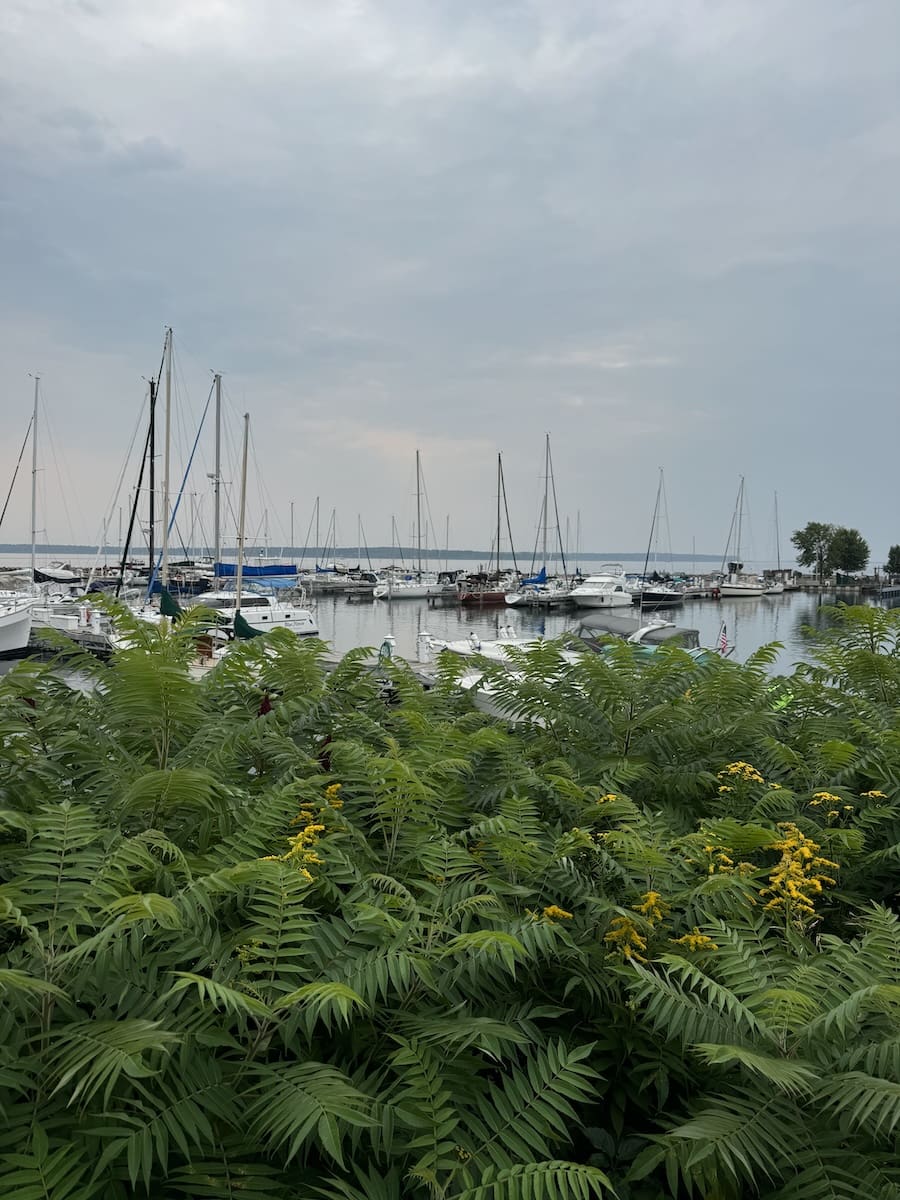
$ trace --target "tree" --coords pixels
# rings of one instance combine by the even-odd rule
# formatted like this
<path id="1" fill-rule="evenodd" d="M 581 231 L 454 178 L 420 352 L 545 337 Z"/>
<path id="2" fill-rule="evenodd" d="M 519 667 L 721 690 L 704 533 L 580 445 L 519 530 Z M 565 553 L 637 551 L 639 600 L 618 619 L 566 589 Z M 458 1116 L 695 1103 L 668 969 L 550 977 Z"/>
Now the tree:
<path id="1" fill-rule="evenodd" d="M 797 561 L 802 566 L 815 568 L 816 574 L 821 579 L 829 566 L 832 542 L 836 528 L 830 524 L 810 521 L 803 529 L 794 532 L 791 539 L 797 550 Z"/>
<path id="2" fill-rule="evenodd" d="M 868 562 L 870 553 L 868 544 L 857 530 L 838 526 L 833 531 L 828 559 L 829 568 L 846 573 L 858 572 L 864 570 Z"/>
<path id="3" fill-rule="evenodd" d="M 893 545 L 890 548 L 885 566 L 886 571 L 891 575 L 896 575 L 900 574 L 900 545 Z"/>

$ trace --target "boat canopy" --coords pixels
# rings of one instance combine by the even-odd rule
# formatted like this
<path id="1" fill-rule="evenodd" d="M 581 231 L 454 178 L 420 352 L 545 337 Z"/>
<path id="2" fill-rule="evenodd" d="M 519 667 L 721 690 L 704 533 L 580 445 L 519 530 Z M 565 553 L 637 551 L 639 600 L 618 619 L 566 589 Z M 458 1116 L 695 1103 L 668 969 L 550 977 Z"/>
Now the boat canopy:
<path id="1" fill-rule="evenodd" d="M 522 580 L 522 586 L 531 585 L 539 585 L 547 582 L 547 573 L 545 565 L 537 575 Z"/>
<path id="2" fill-rule="evenodd" d="M 643 628 L 645 631 L 641 639 L 641 645 L 657 645 L 670 642 L 688 649 L 699 648 L 699 631 L 683 627 L 679 627 L 667 622 L 655 628 L 648 627 L 648 622 L 629 617 L 597 612 L 585 615 L 582 619 L 579 635 L 587 643 L 607 633 L 625 639 L 633 635 Z"/>
<path id="3" fill-rule="evenodd" d="M 262 565 L 244 565 L 242 569 L 242 577 L 247 578 L 283 578 L 297 575 L 297 566 L 292 564 L 264 564 Z M 237 574 L 237 565 L 233 563 L 223 563 L 219 562 L 214 565 L 215 576 L 222 578 L 235 578 Z"/>

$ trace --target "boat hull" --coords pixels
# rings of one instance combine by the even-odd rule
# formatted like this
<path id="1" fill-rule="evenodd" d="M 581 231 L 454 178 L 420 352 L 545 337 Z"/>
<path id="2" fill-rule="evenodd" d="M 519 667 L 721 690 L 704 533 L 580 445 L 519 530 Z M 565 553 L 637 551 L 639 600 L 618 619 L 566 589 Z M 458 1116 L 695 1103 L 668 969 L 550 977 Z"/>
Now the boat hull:
<path id="1" fill-rule="evenodd" d="M 602 609 L 619 608 L 630 608 L 632 604 L 632 598 L 629 593 L 621 592 L 586 594 L 579 594 L 576 588 L 571 594 L 571 599 L 576 606 L 580 608 Z"/>
<path id="2" fill-rule="evenodd" d="M 719 588 L 721 598 L 756 598 L 761 597 L 764 593 L 764 587 L 750 584 L 745 585 L 737 583 L 731 583 L 723 582 Z"/>
<path id="3" fill-rule="evenodd" d="M 499 591 L 486 590 L 488 591 L 465 591 L 460 593 L 459 598 L 460 604 L 469 606 L 472 605 L 476 606 L 481 605 L 504 605 L 507 601 L 507 593 Z"/>
<path id="4" fill-rule="evenodd" d="M 11 605 L 0 607 L 0 656 L 13 655 L 26 649 L 30 638 L 32 625 L 32 605 L 29 600 Z"/>

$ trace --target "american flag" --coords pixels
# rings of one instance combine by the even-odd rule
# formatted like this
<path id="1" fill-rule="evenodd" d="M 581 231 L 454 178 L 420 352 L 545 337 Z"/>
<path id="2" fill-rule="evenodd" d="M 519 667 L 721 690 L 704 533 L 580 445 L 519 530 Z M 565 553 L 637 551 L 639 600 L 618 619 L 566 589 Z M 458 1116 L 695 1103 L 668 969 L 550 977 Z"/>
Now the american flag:
<path id="1" fill-rule="evenodd" d="M 727 631 L 725 622 L 722 622 L 720 631 L 718 647 L 719 653 L 723 655 L 727 652 L 728 648 Z"/>

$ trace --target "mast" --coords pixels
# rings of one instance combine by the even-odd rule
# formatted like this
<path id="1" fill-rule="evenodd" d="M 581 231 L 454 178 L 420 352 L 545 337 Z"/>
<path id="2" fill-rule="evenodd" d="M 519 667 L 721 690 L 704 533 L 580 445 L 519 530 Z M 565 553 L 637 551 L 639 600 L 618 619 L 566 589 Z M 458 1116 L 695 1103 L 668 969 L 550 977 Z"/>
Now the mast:
<path id="1" fill-rule="evenodd" d="M 169 581 L 168 558 L 169 544 L 170 496 L 170 459 L 171 413 L 172 351 L 172 330 L 170 326 L 166 331 L 165 348 L 165 410 L 164 433 L 165 437 L 164 454 L 162 547 L 160 579 L 162 587 L 167 587 Z"/>
<path id="2" fill-rule="evenodd" d="M 780 579 L 781 573 L 780 548 L 779 513 L 778 508 L 778 494 L 775 490 L 774 497 L 775 531 L 776 549 L 776 554 L 778 575 Z"/>
<path id="3" fill-rule="evenodd" d="M 315 502 L 315 517 L 316 539 L 316 566 L 319 566 L 320 550 L 320 499 L 317 495 Z"/>
<path id="4" fill-rule="evenodd" d="M 148 445 L 149 488 L 148 537 L 148 556 L 149 560 L 148 579 L 152 581 L 154 571 L 155 543 L 155 422 L 157 391 L 156 380 L 150 379 L 150 417 Z"/>
<path id="5" fill-rule="evenodd" d="M 31 499 L 31 582 L 33 587 L 35 579 L 37 528 L 37 482 L 38 460 L 38 412 L 40 375 L 34 375 L 34 397 L 32 423 L 32 476 Z"/>
<path id="6" fill-rule="evenodd" d="M 221 561 L 222 550 L 221 537 L 221 374 L 217 372 L 214 376 L 215 390 L 215 457 L 213 486 L 214 487 L 214 576 L 218 574 L 218 565 Z"/>
<path id="7" fill-rule="evenodd" d="M 739 562 L 738 569 L 740 571 L 742 563 L 740 563 L 741 555 L 742 521 L 744 489 L 744 476 L 741 475 L 738 495 L 737 516 L 736 560 Z"/>
<path id="8" fill-rule="evenodd" d="M 518 575 L 519 571 L 517 561 L 512 531 L 507 497 L 505 485 L 505 478 L 502 466 L 502 456 L 500 456 L 499 471 L 500 488 L 501 488 L 511 555 L 514 571 Z M 448 548 L 449 546 L 449 516 L 448 518 Z"/>
<path id="9" fill-rule="evenodd" d="M 292 499 L 290 502 L 290 554 L 292 558 L 295 552 L 294 549 L 294 502 Z"/>
<path id="10" fill-rule="evenodd" d="M 544 479 L 545 483 L 543 503 L 542 556 L 543 554 L 543 565 L 546 571 L 547 564 L 548 520 L 549 478 L 549 459 L 550 451 L 549 434 L 545 434 L 545 470 Z"/>
<path id="11" fill-rule="evenodd" d="M 244 413 L 244 424 L 240 501 L 236 574 L 236 595 L 235 610 L 236 614 L 240 613 L 242 586 L 245 529 L 247 469 L 249 432 L 249 413 Z"/>
<path id="12" fill-rule="evenodd" d="M 643 600 L 644 590 L 646 586 L 646 576 L 659 514 L 663 482 L 663 471 L 660 467 L 658 485 L 647 549 L 642 573 L 644 584 L 641 589 L 639 603 L 639 615 L 642 621 L 644 604 Z"/>
<path id="13" fill-rule="evenodd" d="M 418 573 L 421 580 L 422 568 L 422 544 L 421 521 L 421 477 L 420 452 L 417 448 L 416 453 L 416 491 L 417 531 L 416 535 L 417 539 L 417 553 Z"/>
<path id="14" fill-rule="evenodd" d="M 501 544 L 501 504 L 502 482 L 502 454 L 498 451 L 497 462 L 497 502 L 496 525 L 497 577 L 499 581 L 501 574 L 500 550 Z"/>

